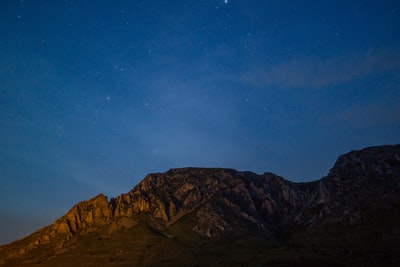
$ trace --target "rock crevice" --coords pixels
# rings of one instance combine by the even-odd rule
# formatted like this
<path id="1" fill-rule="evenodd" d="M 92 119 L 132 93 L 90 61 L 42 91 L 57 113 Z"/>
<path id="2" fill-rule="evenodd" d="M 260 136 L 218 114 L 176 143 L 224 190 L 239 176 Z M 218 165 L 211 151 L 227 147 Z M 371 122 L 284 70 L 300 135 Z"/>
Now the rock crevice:
<path id="1" fill-rule="evenodd" d="M 55 247 L 60 249 L 70 240 L 103 227 L 111 234 L 119 229 L 133 227 L 141 220 L 147 220 L 149 225 L 159 231 L 164 231 L 185 216 L 192 216 L 191 229 L 198 234 L 211 238 L 219 238 L 229 235 L 247 235 L 253 233 L 273 238 L 294 227 L 321 227 L 335 223 L 346 225 L 358 225 L 362 223 L 365 210 L 400 207 L 400 145 L 367 148 L 359 151 L 353 151 L 339 157 L 327 176 L 317 181 L 306 183 L 295 183 L 271 173 L 257 174 L 249 172 L 241 172 L 231 169 L 209 168 L 192 168 L 172 169 L 165 173 L 149 174 L 129 192 L 108 200 L 106 196 L 101 194 L 89 200 L 78 203 L 53 224 L 38 231 L 21 241 L 5 246 L 12 251 L 6 257 L 14 257 L 50 243 L 56 243 Z M 18 244 L 26 244 L 21 248 Z"/>

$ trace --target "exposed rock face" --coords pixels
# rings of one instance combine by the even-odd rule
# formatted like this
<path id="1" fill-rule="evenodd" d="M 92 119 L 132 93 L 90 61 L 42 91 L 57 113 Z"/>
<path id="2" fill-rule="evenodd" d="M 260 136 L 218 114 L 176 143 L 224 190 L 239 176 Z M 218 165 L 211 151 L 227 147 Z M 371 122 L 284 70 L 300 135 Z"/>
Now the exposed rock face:
<path id="1" fill-rule="evenodd" d="M 388 209 L 400 207 L 400 145 L 367 148 L 359 151 L 354 151 L 339 157 L 336 163 L 327 176 L 320 180 L 316 189 L 312 194 L 305 207 L 305 211 L 297 216 L 297 223 L 306 224 L 312 226 L 318 226 L 338 222 L 351 225 L 356 225 L 362 222 L 363 213 L 369 210 L 376 209 Z"/>
<path id="2" fill-rule="evenodd" d="M 247 232 L 246 228 L 257 229 L 266 233 L 272 233 L 283 226 L 279 222 L 290 221 L 293 210 L 299 209 L 311 191 L 306 187 L 302 188 L 293 183 L 288 182 L 273 174 L 265 174 L 261 176 L 248 172 L 239 172 L 229 169 L 183 168 L 185 169 L 173 169 L 165 173 L 153 174 L 149 175 L 129 193 L 121 195 L 110 201 L 110 207 L 114 219 L 123 216 L 134 217 L 142 213 L 157 220 L 156 228 L 165 229 L 187 214 L 195 212 L 197 220 L 192 229 L 201 234 L 211 237 L 220 236 L 230 232 L 241 233 Z"/>
<path id="3" fill-rule="evenodd" d="M 0 248 L 0 259 L 14 258 L 51 243 L 56 251 L 62 249 L 69 240 L 105 228 L 110 235 L 119 229 L 134 227 L 139 221 L 144 219 L 150 227 L 161 233 L 186 216 L 192 216 L 190 228 L 198 234 L 211 238 L 222 238 L 226 236 L 241 236 L 254 234 L 273 239 L 294 226 L 301 227 L 320 227 L 335 223 L 347 225 L 358 225 L 362 223 L 365 212 L 371 209 L 394 209 L 398 211 L 400 206 L 400 144 L 391 146 L 373 147 L 341 155 L 327 176 L 318 181 L 307 183 L 293 183 L 271 173 L 260 175 L 249 172 L 239 172 L 232 169 L 194 168 L 172 169 L 167 172 L 147 175 L 132 191 L 108 200 L 106 196 L 99 195 L 90 200 L 78 203 L 66 214 L 53 224 L 38 231 L 24 239 Z"/>
<path id="4" fill-rule="evenodd" d="M 112 215 L 106 196 L 102 195 L 98 195 L 90 200 L 81 202 L 75 206 L 64 216 L 58 220 L 53 224 L 53 228 L 55 233 L 63 233 L 70 237 L 82 229 L 84 229 L 96 224 L 103 224 L 107 222 L 111 219 Z"/>

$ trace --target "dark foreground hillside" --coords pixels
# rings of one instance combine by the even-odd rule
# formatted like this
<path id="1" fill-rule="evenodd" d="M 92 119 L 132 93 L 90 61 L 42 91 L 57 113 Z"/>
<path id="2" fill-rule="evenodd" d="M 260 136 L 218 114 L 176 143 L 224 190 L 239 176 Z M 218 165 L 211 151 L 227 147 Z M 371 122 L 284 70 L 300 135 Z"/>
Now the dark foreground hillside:
<path id="1" fill-rule="evenodd" d="M 311 266 L 400 266 L 400 145 L 367 148 L 340 156 L 328 175 L 320 180 L 308 183 L 293 183 L 271 173 L 260 175 L 249 172 L 239 172 L 231 169 L 197 168 L 173 169 L 167 172 L 147 175 L 132 191 L 109 200 L 103 195 L 99 195 L 90 200 L 78 203 L 65 215 L 52 224 L 23 239 L 0 247 L 0 266 Z"/>

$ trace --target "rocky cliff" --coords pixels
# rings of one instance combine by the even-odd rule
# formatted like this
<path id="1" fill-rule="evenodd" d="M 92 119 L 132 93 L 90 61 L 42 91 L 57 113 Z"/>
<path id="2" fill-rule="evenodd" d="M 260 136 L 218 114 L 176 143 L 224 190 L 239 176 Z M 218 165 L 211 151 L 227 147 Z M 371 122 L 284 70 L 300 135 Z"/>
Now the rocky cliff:
<path id="1" fill-rule="evenodd" d="M 239 235 L 254 231 L 272 236 L 288 227 L 292 223 L 294 215 L 302 210 L 303 204 L 310 197 L 314 184 L 298 184 L 287 181 L 280 177 L 270 173 L 259 175 L 249 172 L 239 172 L 232 169 L 188 168 L 172 169 L 165 173 L 149 174 L 130 192 L 118 196 L 107 201 L 107 196 L 99 195 L 90 200 L 81 202 L 72 208 L 67 214 L 56 221 L 47 231 L 49 236 L 63 235 L 68 239 L 79 233 L 89 232 L 103 225 L 112 225 L 110 231 L 116 230 L 121 227 L 131 227 L 141 218 L 145 217 L 153 228 L 159 231 L 165 230 L 187 214 L 193 213 L 195 217 L 193 231 L 211 238 L 232 234 Z"/>
<path id="2" fill-rule="evenodd" d="M 331 225 L 361 226 L 372 212 L 385 210 L 399 214 L 400 200 L 400 145 L 367 148 L 340 156 L 328 175 L 320 180 L 308 183 L 293 183 L 271 173 L 259 175 L 249 172 L 241 172 L 231 169 L 203 168 L 192 168 L 172 169 L 165 173 L 149 174 L 129 192 L 108 200 L 106 196 L 99 195 L 89 200 L 78 203 L 65 215 L 52 224 L 19 241 L 0 247 L 0 263 L 7 264 L 41 249 L 52 255 L 65 253 L 69 248 L 79 244 L 80 237 L 98 233 L 101 238 L 110 237 L 124 230 L 134 228 L 144 223 L 153 233 L 168 239 L 174 239 L 173 225 L 184 225 L 195 235 L 214 240 L 255 236 L 278 242 L 288 233 L 296 229 L 317 229 Z M 400 229 L 390 229 L 399 236 Z"/>
<path id="3" fill-rule="evenodd" d="M 296 223 L 305 224 L 311 226 L 319 226 L 339 222 L 350 225 L 357 225 L 362 223 L 363 215 L 369 211 L 374 210 L 383 210 L 398 209 L 400 205 L 400 148 L 399 144 L 394 146 L 388 146 L 372 147 L 357 151 L 353 151 L 347 154 L 340 156 L 327 176 L 321 179 L 305 205 L 305 209 L 296 219 Z"/>

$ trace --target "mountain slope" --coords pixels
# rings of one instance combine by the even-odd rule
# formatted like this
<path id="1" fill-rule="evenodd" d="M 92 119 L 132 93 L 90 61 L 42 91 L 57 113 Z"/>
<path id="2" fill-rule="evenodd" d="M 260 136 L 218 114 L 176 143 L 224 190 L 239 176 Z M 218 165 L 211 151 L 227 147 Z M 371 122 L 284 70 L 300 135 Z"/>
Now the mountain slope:
<path id="1" fill-rule="evenodd" d="M 320 180 L 319 184 L 306 205 L 308 216 L 301 215 L 302 219 L 298 219 L 298 223 L 314 225 L 329 224 L 338 221 L 348 225 L 357 225 L 361 223 L 362 217 L 362 213 L 373 209 L 380 210 L 391 209 L 400 205 L 400 159 L 399 146 L 395 146 L 385 146 L 368 148 L 358 151 L 354 151 L 339 157 L 334 166 L 326 177 Z"/>
<path id="2" fill-rule="evenodd" d="M 271 173 L 260 175 L 249 172 L 239 172 L 232 169 L 200 168 L 171 169 L 167 172 L 147 175 L 132 191 L 109 200 L 103 195 L 78 203 L 65 215 L 52 224 L 19 241 L 0 247 L 0 266 L 20 266 L 24 264 L 39 266 L 96 266 L 103 264 L 110 266 L 191 266 L 197 265 L 231 266 L 236 264 L 261 265 L 321 265 L 362 264 L 398 263 L 400 232 L 400 145 L 367 148 L 340 156 L 327 176 L 318 181 L 307 183 L 293 183 Z M 379 218 L 391 218 L 384 222 Z M 378 244 L 380 249 L 373 249 Z"/>

